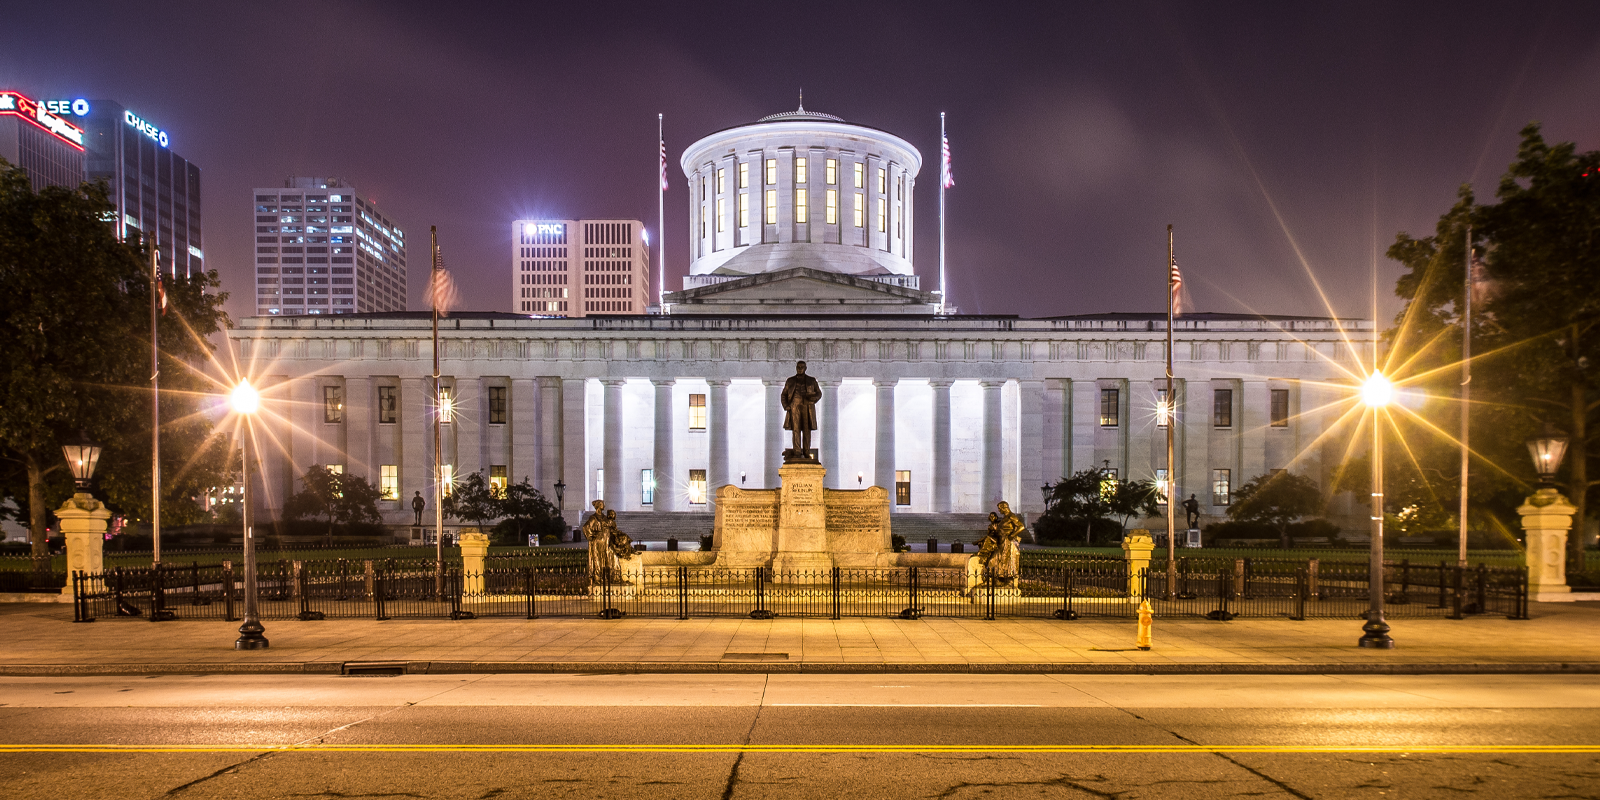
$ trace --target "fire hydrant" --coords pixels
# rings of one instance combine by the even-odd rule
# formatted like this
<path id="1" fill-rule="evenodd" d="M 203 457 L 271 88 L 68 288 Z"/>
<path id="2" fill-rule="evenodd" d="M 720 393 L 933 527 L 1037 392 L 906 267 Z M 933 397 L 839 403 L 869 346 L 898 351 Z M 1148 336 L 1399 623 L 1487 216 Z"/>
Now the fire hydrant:
<path id="1" fill-rule="evenodd" d="M 1153 613 L 1149 600 L 1144 600 L 1138 610 L 1138 633 L 1136 645 L 1141 650 L 1151 650 L 1151 629 Z"/>

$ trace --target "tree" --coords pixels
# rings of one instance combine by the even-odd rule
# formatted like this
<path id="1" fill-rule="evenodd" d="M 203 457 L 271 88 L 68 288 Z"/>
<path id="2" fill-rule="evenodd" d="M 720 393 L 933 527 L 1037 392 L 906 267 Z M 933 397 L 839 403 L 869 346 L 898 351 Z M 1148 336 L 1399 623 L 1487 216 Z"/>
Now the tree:
<path id="1" fill-rule="evenodd" d="M 1285 471 L 1255 476 L 1238 489 L 1226 514 L 1233 520 L 1264 523 L 1278 530 L 1281 546 L 1284 550 L 1290 547 L 1288 528 L 1290 524 L 1308 516 L 1320 513 L 1324 506 L 1324 498 L 1316 482 L 1302 475 Z"/>
<path id="2" fill-rule="evenodd" d="M 441 508 L 444 516 L 471 522 L 481 528 L 487 521 L 502 517 L 499 494 L 485 479 L 480 470 L 469 475 L 463 480 L 451 487 L 450 492 L 443 500 Z"/>
<path id="3" fill-rule="evenodd" d="M 559 517 L 555 504 L 532 486 L 526 476 L 523 481 L 507 486 L 499 499 L 500 516 L 505 520 L 495 529 L 497 533 L 504 531 L 506 544 L 520 544 L 528 541 L 528 535 L 542 537 L 547 534 L 554 534 L 558 536 L 564 532 L 565 522 Z"/>
<path id="4" fill-rule="evenodd" d="M 6 365 L 0 376 L 0 489 L 26 511 L 34 555 L 44 557 L 49 511 L 72 491 L 59 448 L 62 436 L 82 430 L 105 445 L 97 481 L 114 511 L 148 516 L 149 449 L 139 458 L 138 441 L 149 442 L 149 252 L 139 240 L 119 241 L 106 219 L 113 211 L 103 184 L 33 190 L 25 173 L 0 160 L 0 350 Z M 164 448 L 163 462 L 173 479 L 164 483 L 164 511 L 182 519 L 188 512 L 181 501 L 215 484 L 226 456 L 205 453 L 210 424 L 199 414 L 199 398 L 190 392 L 204 381 L 188 364 L 204 364 L 211 350 L 205 339 L 226 324 L 215 271 L 191 278 L 168 276 L 169 313 L 160 319 L 158 339 L 163 358 L 162 418 L 176 422 L 165 430 L 177 432 L 173 447 Z"/>
<path id="5" fill-rule="evenodd" d="M 312 465 L 302 478 L 303 489 L 285 500 L 283 512 L 286 519 L 322 518 L 326 521 L 327 529 L 325 544 L 333 544 L 333 528 L 335 524 L 346 525 L 381 522 L 381 517 L 377 509 L 377 503 L 382 497 L 382 492 L 360 476 L 344 474 L 320 465 Z"/>
<path id="6" fill-rule="evenodd" d="M 1125 531 L 1130 518 L 1146 518 L 1156 516 L 1159 512 L 1159 493 L 1155 481 L 1127 481 L 1117 480 L 1109 484 L 1107 502 L 1109 513 L 1119 519 L 1119 526 Z"/>
<path id="7" fill-rule="evenodd" d="M 1047 510 L 1035 523 L 1035 531 L 1043 538 L 1066 538 L 1054 534 L 1082 528 L 1086 544 L 1092 543 L 1095 522 L 1119 519 L 1118 527 L 1124 529 L 1130 518 L 1154 516 L 1158 510 L 1156 485 L 1151 481 L 1122 481 L 1112 477 L 1109 470 L 1092 469 L 1080 471 L 1062 479 L 1053 486 Z"/>

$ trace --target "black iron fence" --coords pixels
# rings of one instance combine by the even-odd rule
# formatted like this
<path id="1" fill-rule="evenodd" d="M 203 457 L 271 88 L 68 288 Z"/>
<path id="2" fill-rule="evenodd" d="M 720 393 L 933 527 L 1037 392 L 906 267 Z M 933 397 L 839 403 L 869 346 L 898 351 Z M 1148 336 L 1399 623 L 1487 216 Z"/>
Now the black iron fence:
<path id="1" fill-rule="evenodd" d="M 1158 616 L 1208 618 L 1363 618 L 1368 604 L 1368 571 L 1365 564 L 1184 559 L 1132 571 L 1126 562 L 1098 560 L 1024 565 L 1013 579 L 995 579 L 956 568 L 777 570 L 769 568 L 661 567 L 594 575 L 585 567 L 492 558 L 482 571 L 464 571 L 458 563 L 390 560 L 287 561 L 257 564 L 258 610 L 263 619 L 569 617 L 697 617 L 922 618 L 1135 618 L 1139 602 L 1149 600 Z M 107 617 L 238 620 L 243 613 L 243 573 L 235 564 L 123 568 L 72 575 L 77 622 Z M 1526 569 L 1396 563 L 1385 567 L 1384 588 L 1388 616 L 1460 618 L 1483 614 L 1528 618 Z"/>

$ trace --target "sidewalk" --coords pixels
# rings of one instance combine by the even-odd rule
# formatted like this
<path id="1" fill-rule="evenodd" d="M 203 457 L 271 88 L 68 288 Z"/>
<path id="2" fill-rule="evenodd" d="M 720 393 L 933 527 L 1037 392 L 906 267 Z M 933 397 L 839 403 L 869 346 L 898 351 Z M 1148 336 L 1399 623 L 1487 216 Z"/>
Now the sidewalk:
<path id="1" fill-rule="evenodd" d="M 0 675 L 342 672 L 350 662 L 386 664 L 411 673 L 574 672 L 851 672 L 1219 674 L 1414 673 L 1600 673 L 1600 603 L 1534 604 L 1532 620 L 1516 621 L 1498 617 L 1393 621 L 1396 650 L 1372 651 L 1357 648 L 1360 620 L 1155 620 L 1151 652 L 1134 649 L 1135 625 L 1129 621 L 814 619 L 693 619 L 399 620 L 269 621 L 270 650 L 251 652 L 232 650 L 238 624 L 212 621 L 150 623 L 143 619 L 102 619 L 90 624 L 73 624 L 70 605 L 0 605 Z"/>

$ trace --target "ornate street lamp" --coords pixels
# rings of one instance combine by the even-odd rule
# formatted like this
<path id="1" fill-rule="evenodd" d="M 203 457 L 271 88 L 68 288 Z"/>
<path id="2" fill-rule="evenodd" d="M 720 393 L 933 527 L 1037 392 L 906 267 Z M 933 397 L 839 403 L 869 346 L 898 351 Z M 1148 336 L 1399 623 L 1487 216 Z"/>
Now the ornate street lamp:
<path id="1" fill-rule="evenodd" d="M 1050 511 L 1055 485 L 1047 483 L 1040 487 L 1041 488 L 1043 503 L 1046 512 Z"/>
<path id="2" fill-rule="evenodd" d="M 1542 433 L 1526 440 L 1526 444 L 1534 463 L 1535 469 L 1541 480 L 1539 488 L 1555 488 L 1555 475 L 1563 461 L 1569 442 L 1568 437 L 1546 421 Z"/>
<path id="3" fill-rule="evenodd" d="M 558 514 L 561 519 L 565 530 L 564 507 L 564 493 L 566 486 L 563 480 L 559 479 L 553 486 L 558 502 Z M 564 530 L 562 536 L 565 539 L 567 531 Z"/>
<path id="4" fill-rule="evenodd" d="M 1384 589 L 1383 516 L 1384 512 L 1382 410 L 1393 398 L 1393 386 L 1381 372 L 1374 370 L 1363 383 L 1360 392 L 1362 402 L 1371 410 L 1373 430 L 1371 500 L 1370 518 L 1371 524 L 1369 559 L 1369 609 L 1367 622 L 1363 626 L 1364 633 L 1358 643 L 1360 647 L 1376 649 L 1394 649 L 1395 643 L 1389 635 L 1390 628 L 1384 619 Z"/>
<path id="5" fill-rule="evenodd" d="M 63 443 L 63 451 L 79 492 L 87 493 L 102 450 L 100 445 L 90 440 L 85 432 L 80 432 L 75 440 Z"/>
<path id="6" fill-rule="evenodd" d="M 252 417 L 260 408 L 259 392 L 246 380 L 241 380 L 232 390 L 229 397 L 229 407 L 243 418 L 241 474 L 243 481 L 241 504 L 244 538 L 244 617 L 235 646 L 235 650 L 250 650 L 267 649 L 270 643 L 264 635 L 264 627 L 259 619 L 255 541 L 253 533 L 249 470 L 252 458 L 251 445 L 253 430 Z"/>

